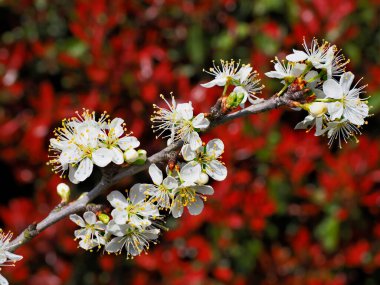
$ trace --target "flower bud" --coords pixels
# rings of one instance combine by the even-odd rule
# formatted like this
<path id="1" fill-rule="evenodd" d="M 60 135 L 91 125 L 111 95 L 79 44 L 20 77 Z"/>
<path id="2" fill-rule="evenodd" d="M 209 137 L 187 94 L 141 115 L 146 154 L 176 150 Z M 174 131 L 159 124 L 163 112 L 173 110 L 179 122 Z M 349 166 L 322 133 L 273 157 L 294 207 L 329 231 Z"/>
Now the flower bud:
<path id="1" fill-rule="evenodd" d="M 57 185 L 57 193 L 61 198 L 63 203 L 64 202 L 68 202 L 70 197 L 70 189 L 68 185 L 64 183 L 61 183 Z"/>
<path id="2" fill-rule="evenodd" d="M 135 162 L 138 158 L 138 152 L 134 149 L 129 149 L 124 152 L 124 158 L 127 163 L 131 163 Z"/>
<path id="3" fill-rule="evenodd" d="M 209 176 L 205 173 L 202 172 L 200 175 L 201 176 L 197 179 L 199 180 L 196 180 L 196 183 L 200 185 L 204 185 L 208 183 L 209 179 Z"/>
<path id="4" fill-rule="evenodd" d="M 133 163 L 138 165 L 142 165 L 146 162 L 147 156 L 147 152 L 145 150 L 141 149 L 137 150 L 138 156 L 137 160 Z"/>
<path id="5" fill-rule="evenodd" d="M 237 98 L 237 94 L 234 92 L 232 92 L 232 94 L 231 92 L 227 98 L 226 102 L 226 106 L 229 108 L 233 108 L 236 104 L 235 102 Z"/>
<path id="6" fill-rule="evenodd" d="M 98 214 L 98 218 L 102 223 L 107 224 L 109 223 L 110 219 L 110 218 L 107 214 L 103 213 L 99 213 L 101 214 Z"/>
<path id="7" fill-rule="evenodd" d="M 327 112 L 327 107 L 326 103 L 322 102 L 314 102 L 310 104 L 308 109 L 309 113 L 314 117 L 320 117 Z"/>
<path id="8" fill-rule="evenodd" d="M 237 96 L 237 101 L 236 99 L 238 105 L 239 104 L 240 104 L 244 98 L 245 97 L 244 93 L 238 93 Z"/>

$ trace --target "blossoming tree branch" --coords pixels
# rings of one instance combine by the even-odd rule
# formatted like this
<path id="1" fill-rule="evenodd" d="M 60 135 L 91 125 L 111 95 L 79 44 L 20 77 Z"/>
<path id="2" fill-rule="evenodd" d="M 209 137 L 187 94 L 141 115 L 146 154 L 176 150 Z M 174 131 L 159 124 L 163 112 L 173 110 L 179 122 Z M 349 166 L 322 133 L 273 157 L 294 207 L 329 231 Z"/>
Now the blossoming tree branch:
<path id="1" fill-rule="evenodd" d="M 78 227 L 74 234 L 79 246 L 86 250 L 100 249 L 106 253 L 123 254 L 130 259 L 148 250 L 150 245 L 156 242 L 163 230 L 167 230 L 163 223 L 170 216 L 180 218 L 185 210 L 192 215 L 200 215 L 208 197 L 215 193 L 209 180 L 223 181 L 227 175 L 227 168 L 220 159 L 225 146 L 218 137 L 206 142 L 199 135 L 216 125 L 225 123 L 236 118 L 266 111 L 283 106 L 289 107 L 296 111 L 304 110 L 308 113 L 304 120 L 296 125 L 296 129 L 315 130 L 315 136 L 327 136 L 329 147 L 335 142 L 340 146 L 351 138 L 356 138 L 369 115 L 368 102 L 362 96 L 365 87 L 355 80 L 353 73 L 345 71 L 347 61 L 335 45 L 313 39 L 310 46 L 303 42 L 304 50 L 295 50 L 283 60 L 275 59 L 274 70 L 266 73 L 268 77 L 281 80 L 283 88 L 267 100 L 258 96 L 264 87 L 260 82 L 257 72 L 248 64 L 232 61 L 221 61 L 206 72 L 214 78 L 201 86 L 205 88 L 221 87 L 221 95 L 208 113 L 194 114 L 192 102 L 178 103 L 173 96 L 167 100 L 163 95 L 164 106 L 154 106 L 155 111 L 151 118 L 153 131 L 160 137 L 167 140 L 167 147 L 148 157 L 146 151 L 140 148 L 140 141 L 128 131 L 122 118 L 111 118 L 106 112 L 99 116 L 87 110 L 73 118 L 63 119 L 62 126 L 56 129 L 50 141 L 50 165 L 55 173 L 75 184 L 82 182 L 92 175 L 94 167 L 100 167 L 103 176 L 95 187 L 72 201 L 70 195 L 70 187 L 63 183 L 58 185 L 57 192 L 63 200 L 44 220 L 30 226 L 12 240 L 12 233 L 1 232 L 0 243 L 0 264 L 5 265 L 13 264 L 23 257 L 12 252 L 45 229 L 68 216 Z M 125 191 L 118 191 L 111 187 L 125 178 L 147 169 L 152 180 L 135 184 Z M 104 194 L 104 205 L 94 205 L 89 202 Z M 8 284 L 7 280 L 0 274 L 0 284 Z"/>

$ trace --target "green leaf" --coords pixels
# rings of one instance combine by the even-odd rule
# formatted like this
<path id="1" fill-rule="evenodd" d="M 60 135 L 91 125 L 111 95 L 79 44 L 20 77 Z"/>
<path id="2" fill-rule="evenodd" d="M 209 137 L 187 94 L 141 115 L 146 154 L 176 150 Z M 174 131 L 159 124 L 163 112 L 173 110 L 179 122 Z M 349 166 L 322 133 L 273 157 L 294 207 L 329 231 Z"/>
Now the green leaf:
<path id="1" fill-rule="evenodd" d="M 192 25 L 190 29 L 188 38 L 186 42 L 186 48 L 188 55 L 193 63 L 195 63 L 199 65 L 203 64 L 205 56 L 205 47 L 203 39 L 203 33 L 202 29 L 200 25 Z"/>
<path id="2" fill-rule="evenodd" d="M 340 226 L 339 222 L 336 218 L 335 215 L 330 215 L 325 218 L 317 227 L 315 233 L 316 236 L 320 241 L 325 250 L 329 252 L 333 252 L 337 247 L 339 239 L 339 232 Z"/>
<path id="3" fill-rule="evenodd" d="M 371 113 L 378 113 L 380 110 L 380 91 L 376 91 L 369 94 L 370 97 L 368 101 L 369 101 L 369 106 L 372 106 Z"/>
<path id="4" fill-rule="evenodd" d="M 78 39 L 74 38 L 70 38 L 60 42 L 58 46 L 59 46 L 59 49 L 67 53 L 71 56 L 75 58 L 80 58 L 85 55 L 88 49 L 88 47 L 85 43 Z"/>

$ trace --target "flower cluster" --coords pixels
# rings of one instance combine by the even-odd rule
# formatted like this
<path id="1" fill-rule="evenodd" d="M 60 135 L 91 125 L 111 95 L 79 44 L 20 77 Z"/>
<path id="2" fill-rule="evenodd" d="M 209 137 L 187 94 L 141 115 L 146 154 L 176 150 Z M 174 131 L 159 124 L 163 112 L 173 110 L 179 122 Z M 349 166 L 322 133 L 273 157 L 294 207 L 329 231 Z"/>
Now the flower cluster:
<path id="1" fill-rule="evenodd" d="M 206 146 L 202 145 L 193 151 L 190 144 L 185 144 L 182 148 L 181 152 L 186 163 L 180 163 L 173 170 L 167 169 L 168 176 L 164 179 L 162 171 L 153 163 L 148 170 L 154 184 L 139 184 L 140 191 L 149 197 L 149 201 L 156 204 L 161 209 L 166 209 L 176 218 L 182 216 L 185 206 L 191 215 L 197 215 L 201 213 L 204 207 L 204 202 L 206 199 L 206 195 L 212 195 L 214 192 L 213 188 L 207 184 L 210 176 L 216 180 L 221 181 L 225 179 L 227 174 L 227 169 L 218 159 L 223 151 L 224 146 L 221 140 L 216 139 L 209 142 Z"/>
<path id="2" fill-rule="evenodd" d="M 346 142 L 351 136 L 355 138 L 360 132 L 359 128 L 365 123 L 365 119 L 369 114 L 369 110 L 368 101 L 360 96 L 366 86 L 358 86 L 358 83 L 353 85 L 354 75 L 350 72 L 345 72 L 345 68 L 348 62 L 335 46 L 325 42 L 320 45 L 316 39 L 313 39 L 310 49 L 304 40 L 304 51 L 294 50 L 292 54 L 286 56 L 287 62 L 275 59 L 274 70 L 266 73 L 267 77 L 281 79 L 285 87 L 277 94 L 281 96 L 287 87 L 298 79 L 303 85 L 308 96 L 299 106 L 310 113 L 303 121 L 296 125 L 295 129 L 305 129 L 309 130 L 315 126 L 315 135 L 318 136 L 327 134 L 329 141 L 329 146 L 331 146 L 334 140 L 338 140 L 339 147 L 341 147 L 342 141 Z"/>
<path id="3" fill-rule="evenodd" d="M 74 235 L 76 239 L 80 239 L 79 246 L 86 250 L 91 250 L 96 247 L 99 248 L 104 245 L 104 250 L 110 253 L 120 253 L 125 248 L 128 258 L 138 255 L 143 251 L 149 249 L 149 242 L 158 238 L 160 231 L 155 225 L 159 225 L 156 221 L 160 216 L 158 209 L 155 205 L 145 200 L 145 195 L 140 192 L 138 186 L 134 186 L 129 192 L 129 196 L 127 199 L 120 191 L 114 191 L 109 194 L 107 198 L 113 208 L 111 215 L 113 219 L 109 222 L 109 216 L 103 213 L 97 215 L 90 211 L 84 213 L 83 218 L 75 214 L 70 215 L 70 219 L 82 228 L 75 231 Z"/>
<path id="4" fill-rule="evenodd" d="M 224 96 L 229 85 L 235 86 L 233 90 L 228 97 L 229 97 L 229 107 L 235 107 L 239 106 L 244 107 L 247 100 L 252 104 L 256 104 L 262 100 L 256 96 L 265 86 L 260 85 L 260 78 L 259 80 L 257 71 L 253 71 L 253 68 L 249 65 L 241 65 L 232 60 L 228 61 L 221 60 L 221 67 L 214 64 L 213 62 L 213 67 L 207 71 L 203 70 L 216 78 L 207 83 L 201 84 L 202 87 L 209 88 L 216 86 L 221 86 L 225 87 Z"/>
<path id="5" fill-rule="evenodd" d="M 154 105 L 155 111 L 151 119 L 153 126 L 154 132 L 159 132 L 158 137 L 162 136 L 166 132 L 163 138 L 168 138 L 168 145 L 178 140 L 182 140 L 186 143 L 189 143 L 194 150 L 201 146 L 202 142 L 198 133 L 199 131 L 208 127 L 210 123 L 203 113 L 198 114 L 194 118 L 192 102 L 177 104 L 173 96 L 170 104 L 161 94 L 161 96 L 167 105 L 169 109 L 167 109 Z"/>
<path id="6" fill-rule="evenodd" d="M 90 176 L 94 165 L 104 167 L 112 163 L 119 165 L 123 164 L 124 162 L 131 163 L 137 162 L 141 159 L 145 163 L 146 153 L 144 150 L 135 151 L 140 144 L 136 137 L 131 136 L 125 132 L 125 124 L 123 119 L 117 118 L 109 120 L 109 116 L 104 112 L 98 120 L 95 119 L 95 112 L 90 113 L 87 109 L 81 115 L 77 112 L 77 116 L 70 119 L 64 119 L 61 126 L 54 131 L 56 138 L 50 139 L 50 143 L 49 150 L 52 154 L 49 162 L 53 167 L 53 172 L 60 173 L 62 177 L 67 171 L 70 182 L 77 183 L 82 182 Z"/>
<path id="7" fill-rule="evenodd" d="M 83 218 L 75 214 L 71 215 L 70 219 L 82 228 L 75 231 L 75 237 L 80 240 L 79 245 L 82 249 L 90 250 L 94 248 L 104 246 L 104 250 L 109 253 L 121 253 L 124 248 L 127 253 L 127 257 L 133 257 L 148 249 L 151 242 L 155 243 L 160 233 L 162 216 L 160 210 L 165 211 L 176 218 L 181 217 L 186 207 L 191 215 L 197 215 L 202 212 L 207 195 L 211 195 L 215 192 L 212 187 L 208 185 L 209 176 L 218 181 L 224 180 L 227 175 L 227 169 L 219 159 L 224 150 L 223 141 L 214 138 L 205 145 L 201 143 L 197 149 L 193 150 L 189 144 L 185 144 L 181 151 L 184 161 L 177 164 L 173 169 L 167 168 L 167 177 L 164 178 L 163 173 L 155 164 L 150 164 L 149 171 L 153 184 L 136 184 L 130 189 L 127 199 L 120 191 L 113 191 L 106 197 L 113 209 L 111 213 L 112 221 L 109 216 L 104 214 L 107 218 L 105 219 L 89 211 L 84 213 Z"/>
<path id="8" fill-rule="evenodd" d="M 7 250 L 7 247 L 9 243 L 12 238 L 12 232 L 4 233 L 2 229 L 0 229 L 0 266 L 14 266 L 14 263 L 22 259 L 23 257 L 19 255 L 14 254 Z M 3 285 L 8 285 L 9 283 L 0 273 L 0 284 Z"/>

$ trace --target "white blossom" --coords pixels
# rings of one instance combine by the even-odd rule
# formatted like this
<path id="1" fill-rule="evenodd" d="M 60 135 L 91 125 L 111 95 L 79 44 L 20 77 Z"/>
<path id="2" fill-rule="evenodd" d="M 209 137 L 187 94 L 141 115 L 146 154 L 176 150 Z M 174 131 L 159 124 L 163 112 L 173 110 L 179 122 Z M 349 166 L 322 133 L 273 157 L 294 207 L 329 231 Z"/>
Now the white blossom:
<path id="1" fill-rule="evenodd" d="M 311 63 L 314 67 L 318 69 L 325 68 L 326 61 L 329 54 L 331 56 L 328 51 L 329 51 L 330 45 L 329 43 L 325 42 L 320 46 L 316 38 L 312 40 L 310 48 L 308 47 L 305 38 L 303 44 L 304 51 L 297 50 L 293 50 L 293 53 L 286 56 L 286 59 L 291 62 L 296 62 L 307 61 Z"/>
<path id="2" fill-rule="evenodd" d="M 162 138 L 169 138 L 169 141 L 173 142 L 176 131 L 180 117 L 179 113 L 177 110 L 177 104 L 173 96 L 170 104 L 162 94 L 160 96 L 164 101 L 167 105 L 168 109 L 158 106 L 154 104 L 153 106 L 155 110 L 151 118 L 152 126 L 154 132 L 160 132 L 155 138 L 162 136 Z M 163 136 L 166 131 L 167 134 Z"/>
<path id="3" fill-rule="evenodd" d="M 92 211 L 87 211 L 83 214 L 83 218 L 76 214 L 70 215 L 70 220 L 77 224 L 81 229 L 74 231 L 75 239 L 80 239 L 79 246 L 86 250 L 90 250 L 95 247 L 99 247 L 105 244 L 104 232 L 106 228 L 106 225 L 97 219 L 96 215 Z"/>
<path id="4" fill-rule="evenodd" d="M 240 82 L 240 85 L 236 86 L 233 91 L 237 94 L 241 93 L 245 95 L 240 104 L 243 108 L 247 100 L 252 104 L 256 104 L 264 99 L 262 99 L 256 96 L 256 94 L 261 92 L 261 90 L 265 87 L 262 85 L 260 85 L 260 79 L 257 78 L 258 75 L 256 71 L 250 73 L 248 77 L 244 80 Z"/>
<path id="5" fill-rule="evenodd" d="M 204 129 L 208 127 L 210 123 L 208 119 L 206 118 L 202 112 L 195 117 L 190 120 L 183 120 L 180 122 L 180 126 L 177 132 L 177 138 L 182 140 L 186 143 L 190 144 L 191 148 L 195 150 L 196 149 L 203 144 L 202 143 L 202 142 L 199 135 L 197 131 L 200 130 Z"/>
<path id="6" fill-rule="evenodd" d="M 320 136 L 324 134 L 325 133 L 324 126 L 324 122 L 328 121 L 327 120 L 327 118 L 325 115 L 319 116 L 316 117 L 310 114 L 311 115 L 306 116 L 303 121 L 302 121 L 295 126 L 295 129 L 307 129 L 307 131 L 310 131 L 314 126 L 315 128 L 315 136 Z"/>
<path id="7" fill-rule="evenodd" d="M 15 254 L 7 250 L 8 245 L 13 236 L 12 232 L 4 233 L 2 229 L 0 229 L 0 266 L 14 266 L 14 263 L 24 258 L 20 255 Z M 9 283 L 5 277 L 3 277 L 0 273 L 0 284 L 3 285 L 8 285 Z"/>
<path id="8" fill-rule="evenodd" d="M 154 204 L 149 201 L 145 201 L 145 195 L 139 191 L 140 184 L 135 184 L 129 192 L 129 196 L 127 199 L 120 191 L 113 191 L 106 197 L 110 203 L 114 208 L 111 213 L 111 215 L 116 223 L 121 225 L 127 223 L 131 225 L 136 227 L 140 227 L 147 226 L 151 224 L 150 218 L 156 219 L 160 216 L 159 212 L 157 208 Z"/>
<path id="9" fill-rule="evenodd" d="M 153 163 L 149 168 L 149 173 L 151 177 L 154 184 L 141 184 L 140 189 L 144 194 L 150 196 L 150 201 L 153 203 L 157 202 L 157 205 L 165 209 L 169 209 L 171 205 L 171 200 L 173 197 L 172 191 L 178 187 L 178 181 L 173 177 L 169 176 L 163 179 L 163 175 L 161 170 Z"/>
<path id="10" fill-rule="evenodd" d="M 343 54 L 341 54 L 341 51 L 337 49 L 338 48 L 334 45 L 330 47 L 329 47 L 326 54 L 325 63 L 320 66 L 325 69 L 327 73 L 327 78 L 330 79 L 334 77 L 340 76 L 345 72 L 345 68 L 346 66 L 349 62 L 349 60 L 346 60 Z"/>
<path id="11" fill-rule="evenodd" d="M 187 161 L 194 161 L 194 166 L 200 165 L 202 170 L 208 174 L 209 176 L 218 181 L 221 181 L 225 179 L 227 175 L 227 169 L 224 164 L 219 161 L 219 159 L 224 150 L 224 146 L 223 142 L 219 139 L 213 139 L 206 144 L 206 146 L 201 146 L 194 150 L 187 144 L 182 147 L 181 151 L 183 158 Z"/>
<path id="12" fill-rule="evenodd" d="M 105 128 L 104 128 L 103 132 L 100 136 L 100 145 L 107 149 L 111 152 L 107 158 L 107 160 L 111 159 L 112 162 L 119 165 L 124 162 L 123 151 L 137 148 L 140 144 L 137 138 L 132 136 L 126 135 L 124 134 L 125 128 L 125 124 L 123 119 L 119 118 L 114 118 L 113 120 L 107 123 Z"/>
<path id="13" fill-rule="evenodd" d="M 333 79 L 329 79 L 323 83 L 323 90 L 326 95 L 326 98 L 330 98 L 334 102 L 329 102 L 327 106 L 331 121 L 342 118 L 342 117 L 346 119 L 353 124 L 358 125 L 364 125 L 364 119 L 368 116 L 369 108 L 365 101 L 365 99 L 361 99 L 359 96 L 365 86 L 357 88 L 356 84 L 352 89 L 351 86 L 354 79 L 354 75 L 350 72 L 346 72 L 341 76 L 339 84 Z"/>
<path id="14" fill-rule="evenodd" d="M 283 61 L 281 61 L 277 58 L 276 57 L 274 63 L 274 67 L 275 71 L 271 71 L 264 74 L 268 77 L 280 79 L 289 80 L 299 76 L 303 73 L 306 68 L 306 64 L 296 63 L 292 63 L 290 62 L 286 63 Z"/>
<path id="15" fill-rule="evenodd" d="M 160 230 L 152 227 L 135 227 L 129 224 L 119 224 L 112 220 L 107 226 L 107 233 L 116 236 L 107 243 L 105 247 L 105 251 L 112 253 L 121 253 L 122 250 L 125 249 L 127 253 L 127 258 L 136 256 L 149 249 L 149 243 L 151 242 L 155 243 L 155 241 L 158 237 Z"/>
<path id="16" fill-rule="evenodd" d="M 70 181 L 74 183 L 78 183 L 85 180 L 91 175 L 94 165 L 101 167 L 105 167 L 112 162 L 116 164 L 120 164 L 124 163 L 123 150 L 132 149 L 139 146 L 139 142 L 136 138 L 124 133 L 124 122 L 121 118 L 116 118 L 111 121 L 105 122 L 109 116 L 103 113 L 97 122 L 95 119 L 95 113 L 85 110 L 80 116 L 78 112 L 76 117 L 62 121 L 62 127 L 55 130 L 56 138 L 51 139 L 49 149 L 53 154 L 49 162 L 53 167 L 53 171 L 62 175 L 67 171 Z"/>
<path id="17" fill-rule="evenodd" d="M 329 141 L 328 145 L 331 147 L 331 146 L 335 140 L 338 140 L 338 144 L 341 149 L 342 147 L 342 141 L 347 142 L 352 136 L 358 143 L 358 138 L 357 140 L 356 135 L 362 134 L 361 133 L 358 127 L 353 124 L 346 119 L 341 119 L 343 120 L 338 120 L 331 122 L 328 123 L 326 128 L 327 134 Z"/>
<path id="18" fill-rule="evenodd" d="M 233 81 L 242 82 L 246 81 L 250 74 L 251 74 L 252 68 L 250 65 L 242 65 L 240 68 L 240 62 L 236 63 L 234 60 L 228 61 L 221 60 L 221 67 L 217 66 L 213 61 L 213 67 L 208 70 L 210 71 L 204 71 L 215 77 L 212 81 L 200 85 L 203 87 L 210 88 L 216 86 L 225 86 L 229 81 Z"/>
<path id="19" fill-rule="evenodd" d="M 195 150 L 201 143 L 201 141 L 198 132 L 199 131 L 208 127 L 210 123 L 208 119 L 201 113 L 194 117 L 193 108 L 191 102 L 187 103 L 177 104 L 172 97 L 172 104 L 169 104 L 164 97 L 162 97 L 170 109 L 161 108 L 154 105 L 157 110 L 154 113 L 151 119 L 153 126 L 154 132 L 159 132 L 158 137 L 163 135 L 166 131 L 168 134 L 162 137 L 168 138 L 168 145 L 179 140 L 183 140 L 187 143 L 190 143 Z"/>
<path id="20" fill-rule="evenodd" d="M 204 200 L 206 200 L 206 195 L 211 195 L 215 192 L 212 187 L 207 185 L 197 185 L 193 182 L 184 182 L 178 187 L 174 190 L 174 194 L 175 198 L 174 199 L 171 207 L 171 211 L 172 215 L 176 218 L 181 217 L 183 213 L 184 207 L 186 207 L 191 215 L 199 215 L 202 211 L 204 207 Z"/>
<path id="21" fill-rule="evenodd" d="M 200 178 L 201 170 L 201 165 L 195 161 L 191 161 L 182 167 L 178 175 L 181 183 L 173 192 L 174 198 L 171 207 L 171 212 L 173 217 L 177 218 L 182 216 L 184 207 L 187 207 L 191 215 L 197 215 L 201 213 L 204 207 L 203 200 L 207 200 L 205 195 L 211 195 L 215 192 L 212 187 L 207 185 L 198 185 L 194 183 Z"/>

